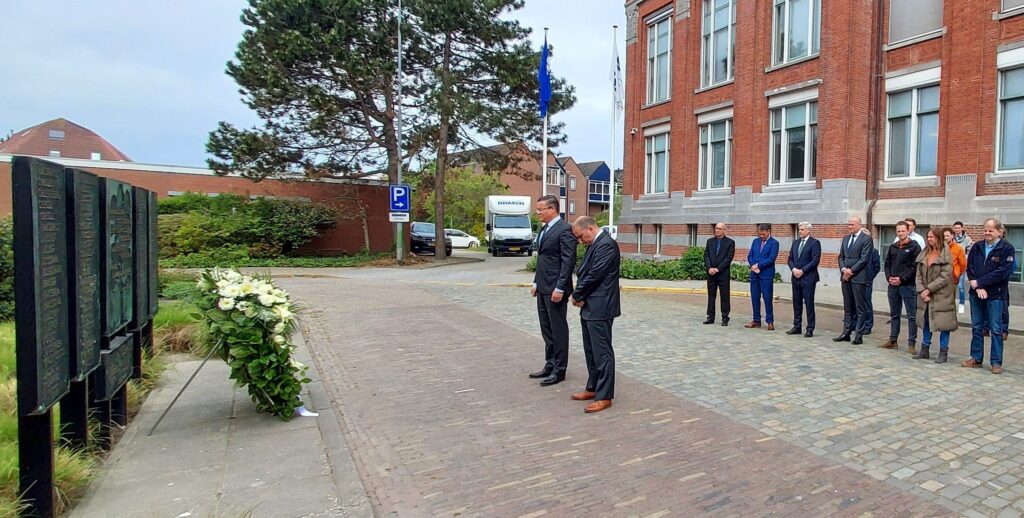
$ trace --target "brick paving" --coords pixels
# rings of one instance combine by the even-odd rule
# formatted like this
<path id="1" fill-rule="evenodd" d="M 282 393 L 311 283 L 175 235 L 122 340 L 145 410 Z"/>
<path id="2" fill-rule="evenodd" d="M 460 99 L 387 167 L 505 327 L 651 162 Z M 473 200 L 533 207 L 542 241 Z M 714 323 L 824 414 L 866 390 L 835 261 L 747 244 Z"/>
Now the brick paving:
<path id="1" fill-rule="evenodd" d="M 895 358 L 883 364 L 887 351 L 828 346 L 823 338 L 800 341 L 781 334 L 698 325 L 703 309 L 673 297 L 624 294 L 626 316 L 615 323 L 616 348 L 619 370 L 616 405 L 601 414 L 587 415 L 567 396 L 582 387 L 585 375 L 575 311 L 571 311 L 572 353 L 568 382 L 544 389 L 524 375 L 542 364 L 534 306 L 524 290 L 478 286 L 415 285 L 383 281 L 292 278 L 281 282 L 308 307 L 303 320 L 311 348 L 377 516 L 688 516 L 698 514 L 722 516 L 936 516 L 974 511 L 987 515 L 1021 508 L 1020 464 L 1010 465 L 1023 441 L 1011 433 L 1011 416 L 1024 407 L 1019 397 L 1006 395 L 984 415 L 976 411 L 982 401 L 1023 385 L 1016 376 L 994 376 Z M 959 405 L 965 387 L 974 388 L 975 406 Z"/>

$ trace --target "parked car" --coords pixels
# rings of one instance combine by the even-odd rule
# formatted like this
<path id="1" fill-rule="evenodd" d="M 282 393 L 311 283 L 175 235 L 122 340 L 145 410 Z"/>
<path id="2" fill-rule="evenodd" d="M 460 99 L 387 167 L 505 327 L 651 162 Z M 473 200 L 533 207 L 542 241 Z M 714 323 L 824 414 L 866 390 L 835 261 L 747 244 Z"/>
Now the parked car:
<path id="1" fill-rule="evenodd" d="M 410 234 L 411 244 L 410 248 L 414 254 L 423 255 L 433 255 L 435 252 L 435 235 L 436 229 L 434 223 L 424 222 L 412 222 Z M 452 240 L 446 236 L 445 241 L 445 256 L 451 256 L 452 252 Z"/>
<path id="2" fill-rule="evenodd" d="M 460 230 L 454 229 L 445 229 L 445 236 L 451 240 L 453 248 L 463 248 L 480 247 L 480 240 Z"/>

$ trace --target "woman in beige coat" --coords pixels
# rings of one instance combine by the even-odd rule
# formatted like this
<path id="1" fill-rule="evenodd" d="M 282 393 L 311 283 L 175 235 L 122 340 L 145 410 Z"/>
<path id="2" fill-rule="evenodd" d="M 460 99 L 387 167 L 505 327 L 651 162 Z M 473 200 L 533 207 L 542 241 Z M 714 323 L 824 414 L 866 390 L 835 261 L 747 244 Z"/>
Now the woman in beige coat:
<path id="1" fill-rule="evenodd" d="M 918 257 L 916 263 L 916 290 L 919 295 L 917 311 L 917 323 L 922 326 L 923 338 L 920 349 L 914 359 L 928 359 L 933 331 L 939 331 L 940 348 L 936 363 L 945 363 L 947 359 L 950 333 L 958 328 L 956 312 L 956 286 L 952 279 L 953 260 L 949 249 L 945 244 L 941 227 L 932 227 L 927 234 L 927 244 Z"/>

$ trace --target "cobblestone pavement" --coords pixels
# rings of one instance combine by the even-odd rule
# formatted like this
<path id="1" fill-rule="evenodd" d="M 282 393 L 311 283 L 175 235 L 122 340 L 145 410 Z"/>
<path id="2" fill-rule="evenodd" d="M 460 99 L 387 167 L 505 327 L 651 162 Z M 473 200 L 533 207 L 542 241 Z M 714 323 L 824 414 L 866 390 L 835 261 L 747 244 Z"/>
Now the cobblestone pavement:
<path id="1" fill-rule="evenodd" d="M 968 516 L 1016 516 L 1024 506 L 1023 469 L 1017 460 L 1024 438 L 1013 419 L 1024 407 L 1021 377 L 922 362 L 871 347 L 834 344 L 826 338 L 795 339 L 783 333 L 699 325 L 704 308 L 672 296 L 624 293 L 626 316 L 616 321 L 615 340 L 619 376 L 615 407 L 591 416 L 567 396 L 581 387 L 585 378 L 576 313 L 571 309 L 572 354 L 568 382 L 544 389 L 524 376 L 542 363 L 534 305 L 524 290 L 481 286 L 427 285 L 361 280 L 291 278 L 281 281 L 309 307 L 303 319 L 311 348 L 377 516 L 539 516 L 544 515 L 685 516 L 703 513 L 726 516 L 932 516 L 961 513 Z"/>

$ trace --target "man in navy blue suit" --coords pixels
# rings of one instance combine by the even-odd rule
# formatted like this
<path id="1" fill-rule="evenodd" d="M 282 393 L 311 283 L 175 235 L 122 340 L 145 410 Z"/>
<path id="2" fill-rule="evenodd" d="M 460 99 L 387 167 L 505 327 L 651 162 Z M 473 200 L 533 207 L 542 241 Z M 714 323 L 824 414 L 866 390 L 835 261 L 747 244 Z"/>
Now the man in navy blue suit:
<path id="1" fill-rule="evenodd" d="M 799 237 L 792 245 L 787 263 L 792 272 L 792 298 L 794 310 L 793 327 L 785 334 L 794 335 L 802 333 L 802 319 L 805 306 L 807 322 L 805 337 L 812 337 L 815 326 L 815 317 L 814 298 L 816 286 L 819 280 L 818 267 L 821 255 L 821 246 L 819 240 L 811 236 L 812 226 L 809 222 L 798 223 Z"/>
<path id="2" fill-rule="evenodd" d="M 765 319 L 768 330 L 774 330 L 773 297 L 773 286 L 775 271 L 775 263 L 779 250 L 779 242 L 771 236 L 771 224 L 763 223 L 758 225 L 758 238 L 754 240 L 748 252 L 748 264 L 750 268 L 750 281 L 753 315 L 752 321 L 745 325 L 746 328 L 756 328 L 761 327 L 761 301 L 764 301 Z"/>

